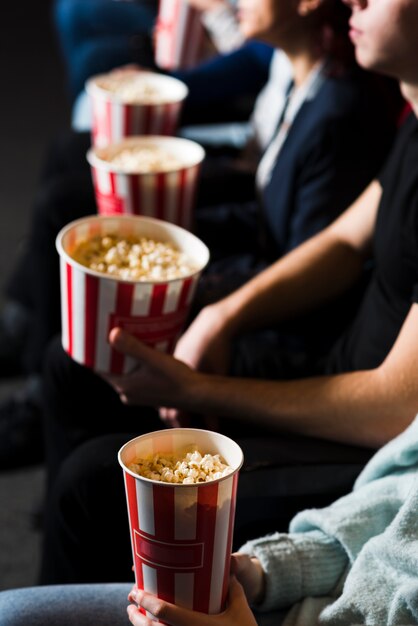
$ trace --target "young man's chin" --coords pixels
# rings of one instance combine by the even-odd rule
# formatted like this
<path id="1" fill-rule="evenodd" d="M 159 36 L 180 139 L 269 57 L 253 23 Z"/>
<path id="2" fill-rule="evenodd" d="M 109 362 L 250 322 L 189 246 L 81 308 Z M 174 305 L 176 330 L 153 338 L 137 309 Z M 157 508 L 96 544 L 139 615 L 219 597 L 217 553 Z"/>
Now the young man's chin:
<path id="1" fill-rule="evenodd" d="M 411 83 L 407 83 L 400 81 L 400 88 L 402 95 L 411 105 L 413 110 L 416 117 L 418 117 L 418 86 L 416 87 Z"/>
<path id="2" fill-rule="evenodd" d="M 356 59 L 359 65 L 366 70 L 372 71 L 381 74 L 389 76 L 396 79 L 398 78 L 396 71 L 389 66 L 391 64 L 385 63 L 383 59 L 379 59 L 369 51 L 361 48 L 362 47 L 356 47 L 355 52 Z"/>

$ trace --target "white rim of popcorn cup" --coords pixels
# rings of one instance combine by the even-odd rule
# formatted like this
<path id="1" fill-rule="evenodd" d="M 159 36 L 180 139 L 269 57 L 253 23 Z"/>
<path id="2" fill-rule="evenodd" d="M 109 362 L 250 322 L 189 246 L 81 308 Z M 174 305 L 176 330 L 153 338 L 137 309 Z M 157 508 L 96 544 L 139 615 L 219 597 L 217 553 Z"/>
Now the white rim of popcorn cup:
<path id="1" fill-rule="evenodd" d="M 132 76 L 137 80 L 142 77 L 146 83 L 162 92 L 161 97 L 157 102 L 151 102 L 131 100 L 127 101 L 120 97 L 118 94 L 100 86 L 98 82 L 112 75 L 112 72 L 97 75 L 92 77 L 86 81 L 85 88 L 88 95 L 93 97 L 97 97 L 107 101 L 138 107 L 145 106 L 156 106 L 166 104 L 181 102 L 185 100 L 189 92 L 187 85 L 179 79 L 154 72 L 141 70 L 127 69 L 126 72 L 132 72 Z"/>
<path id="2" fill-rule="evenodd" d="M 133 80 L 148 84 L 161 94 L 158 102 L 147 101 L 146 98 L 130 101 L 121 95 L 104 88 L 99 83 L 112 74 L 99 74 L 86 82 L 86 91 L 91 102 L 92 114 L 92 141 L 93 145 L 102 147 L 129 136 L 150 135 L 160 134 L 166 136 L 175 135 L 183 105 L 188 93 L 188 88 L 183 82 L 173 77 L 137 70 L 120 70 L 120 72 L 133 76 Z"/>
<path id="3" fill-rule="evenodd" d="M 93 147 L 87 151 L 87 159 L 90 165 L 98 169 L 119 174 L 130 175 L 150 176 L 161 173 L 169 174 L 177 171 L 194 167 L 201 164 L 205 156 L 205 149 L 199 144 L 191 140 L 177 137 L 171 137 L 160 135 L 148 135 L 142 136 L 128 137 L 120 141 L 111 143 L 106 146 L 100 147 Z M 150 146 L 165 148 L 174 156 L 182 161 L 181 165 L 167 170 L 157 170 L 152 172 L 128 171 L 122 168 L 115 167 L 109 160 L 115 156 L 125 148 L 133 148 L 139 146 L 146 148 Z"/>
<path id="4" fill-rule="evenodd" d="M 185 488 L 194 488 L 224 481 L 240 470 L 244 459 L 242 449 L 235 441 L 223 434 L 208 430 L 192 428 L 171 428 L 143 434 L 130 440 L 121 447 L 118 453 L 118 461 L 122 468 L 134 478 L 143 481 L 161 486 Z M 232 468 L 232 472 L 218 479 L 204 483 L 191 484 L 175 483 L 169 483 L 153 480 L 142 476 L 129 469 L 128 465 L 134 462 L 134 458 L 142 458 L 141 454 L 147 456 L 159 453 L 172 454 L 184 451 L 185 447 L 189 447 L 196 444 L 203 457 L 204 454 L 219 454 L 227 464 Z M 145 452 L 148 441 L 152 441 L 152 449 Z M 190 439 L 193 434 L 192 442 Z M 209 448 L 211 443 L 213 447 Z"/>
<path id="5" fill-rule="evenodd" d="M 235 441 L 216 432 L 197 429 L 178 428 L 147 433 L 129 441 L 119 450 L 118 459 L 123 471 L 128 512 L 129 526 L 137 586 L 180 606 L 214 615 L 224 609 L 227 597 L 239 470 L 243 463 L 243 452 Z M 221 478 L 205 483 L 185 484 L 164 483 L 140 476 L 129 470 L 128 465 L 142 455 L 146 456 L 157 453 L 182 453 L 194 445 L 203 453 L 218 454 L 232 469 L 231 473 Z"/>
<path id="6" fill-rule="evenodd" d="M 200 169 L 205 153 L 204 149 L 196 142 L 181 138 L 152 135 L 153 136 L 132 137 L 113 143 L 101 148 L 96 147 L 88 150 L 87 159 L 91 167 L 98 212 L 103 215 L 120 214 L 135 214 L 165 220 L 191 230 L 193 226 L 193 214 Z M 142 147 L 147 148 L 151 146 L 165 149 L 179 161 L 179 166 L 165 171 L 142 172 L 138 171 L 126 171 L 107 160 L 126 148 Z"/>
<path id="7" fill-rule="evenodd" d="M 62 342 L 65 351 L 76 361 L 103 373 L 126 373 L 135 365 L 133 360 L 118 353 L 109 346 L 108 338 L 111 328 L 118 326 L 124 328 L 145 342 L 162 351 L 172 351 L 188 313 L 200 275 L 209 260 L 209 251 L 206 245 L 193 234 L 180 227 L 161 220 L 139 216 L 116 215 L 112 216 L 99 216 L 95 215 L 79 219 L 70 223 L 59 232 L 56 239 L 56 247 L 60 258 L 61 292 Z M 136 235 L 172 244 L 189 257 L 195 268 L 184 276 L 161 281 L 128 279 L 109 275 L 91 269 L 77 262 L 71 254 L 78 244 L 91 236 L 108 234 Z"/>

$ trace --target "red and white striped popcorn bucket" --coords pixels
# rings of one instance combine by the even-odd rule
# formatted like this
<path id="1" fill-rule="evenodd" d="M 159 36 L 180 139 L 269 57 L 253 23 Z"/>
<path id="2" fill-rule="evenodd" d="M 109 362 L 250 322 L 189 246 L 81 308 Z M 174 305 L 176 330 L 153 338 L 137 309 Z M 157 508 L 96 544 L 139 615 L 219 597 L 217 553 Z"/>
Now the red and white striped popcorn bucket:
<path id="1" fill-rule="evenodd" d="M 204 28 L 201 21 L 199 12 L 193 8 L 184 0 L 160 0 L 155 36 L 155 63 L 161 68 L 170 70 L 181 69 L 186 69 L 194 66 L 199 60 L 204 38 Z"/>
<path id="2" fill-rule="evenodd" d="M 125 373 L 131 371 L 135 364 L 133 360 L 112 349 L 108 340 L 110 330 L 115 327 L 121 327 L 142 341 L 164 352 L 172 352 L 185 323 L 201 272 L 209 260 L 209 250 L 196 236 L 181 228 L 163 221 L 133 216 L 117 216 L 113 217 L 91 216 L 74 221 L 61 230 L 57 237 L 56 244 L 60 259 L 61 293 L 62 346 L 75 361 L 102 373 Z M 189 257 L 196 269 L 185 277 L 168 280 L 164 282 L 127 280 L 94 271 L 72 259 L 72 253 L 81 242 L 98 235 L 103 236 L 115 234 L 125 237 L 134 236 L 170 243 Z"/>
<path id="3" fill-rule="evenodd" d="M 177 129 L 180 115 L 184 101 L 188 94 L 188 87 L 181 81 L 174 78 L 156 73 L 137 70 L 124 70 L 121 74 L 128 76 L 137 84 L 143 84 L 159 93 L 158 103 L 149 104 L 138 102 L 127 102 L 115 93 L 103 88 L 104 81 L 108 75 L 102 75 L 96 76 L 87 81 L 86 88 L 92 106 L 92 142 L 94 146 L 101 147 L 134 135 L 174 135 Z"/>
<path id="4" fill-rule="evenodd" d="M 120 449 L 118 457 L 124 474 L 136 582 L 139 589 L 143 589 L 166 601 L 201 612 L 215 614 L 224 609 L 227 596 L 239 469 L 243 462 L 242 450 L 234 441 L 216 432 L 196 429 L 178 428 L 148 433 L 131 440 Z M 225 477 L 207 483 L 187 484 L 171 484 L 143 478 L 130 470 L 128 466 L 137 459 L 160 453 L 181 455 L 186 447 L 190 450 L 192 443 L 203 454 L 219 454 L 233 471 Z"/>
<path id="5" fill-rule="evenodd" d="M 205 150 L 197 143 L 189 140 L 173 137 L 150 136 L 130 138 L 103 148 L 92 148 L 86 156 L 91 166 L 94 189 L 99 214 L 105 215 L 118 214 L 140 215 L 165 220 L 191 230 L 193 225 L 193 214 L 201 164 L 205 156 Z M 157 147 L 167 151 L 182 163 L 182 167 L 169 171 L 138 173 L 125 172 L 113 165 L 108 159 L 122 150 L 131 148 L 142 147 Z"/>

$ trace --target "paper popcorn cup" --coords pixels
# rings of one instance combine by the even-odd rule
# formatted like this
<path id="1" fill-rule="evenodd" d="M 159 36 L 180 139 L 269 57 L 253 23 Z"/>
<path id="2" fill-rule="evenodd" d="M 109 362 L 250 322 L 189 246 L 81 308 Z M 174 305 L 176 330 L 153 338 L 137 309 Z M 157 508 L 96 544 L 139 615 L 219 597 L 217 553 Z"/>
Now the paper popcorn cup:
<path id="1" fill-rule="evenodd" d="M 91 166 L 94 189 L 99 213 L 103 215 L 120 214 L 141 215 L 165 220 L 191 230 L 193 222 L 193 212 L 200 169 L 206 151 L 198 144 L 189 140 L 172 137 L 150 136 L 130 138 L 103 148 L 92 148 L 86 156 Z M 127 173 L 116 167 L 108 160 L 123 149 L 128 149 L 134 147 L 155 147 L 166 150 L 183 164 L 178 168 L 169 172 L 158 171 L 147 173 Z"/>
<path id="2" fill-rule="evenodd" d="M 92 110 L 92 142 L 94 146 L 102 147 L 132 135 L 173 135 L 177 128 L 179 118 L 184 101 L 188 94 L 188 87 L 182 82 L 172 77 L 161 75 L 157 73 L 134 70 L 125 70 L 119 74 L 131 77 L 133 84 L 142 85 L 155 91 L 158 95 L 158 102 L 147 104 L 143 102 L 125 102 L 123 96 L 102 87 L 112 74 L 95 76 L 86 82 L 86 90 L 90 98 Z"/>
<path id="3" fill-rule="evenodd" d="M 200 274 L 209 259 L 209 250 L 199 239 L 187 231 L 162 221 L 132 216 L 117 216 L 113 217 L 91 216 L 74 221 L 61 230 L 55 243 L 60 256 L 61 292 L 62 342 L 64 350 L 78 363 L 104 373 L 126 373 L 134 367 L 134 361 L 112 349 L 108 341 L 109 331 L 115 327 L 121 327 L 149 345 L 166 352 L 172 351 L 185 323 Z M 123 236 L 141 236 L 159 241 L 172 243 L 180 250 L 186 253 L 197 268 L 188 276 L 163 282 L 125 280 L 94 271 L 80 264 L 72 258 L 72 253 L 79 243 L 95 235 L 116 234 Z"/>
<path id="4" fill-rule="evenodd" d="M 188 5 L 185 0 L 160 0 L 155 39 L 155 61 L 158 66 L 164 69 L 186 69 L 193 66 L 198 62 L 204 37 L 204 31 L 199 12 Z"/>
<path id="5" fill-rule="evenodd" d="M 118 457 L 124 473 L 136 582 L 139 587 L 165 600 L 187 608 L 206 613 L 215 614 L 224 609 L 227 595 L 238 477 L 238 473 L 243 461 L 242 451 L 234 441 L 216 432 L 182 428 L 152 432 L 129 441 L 120 449 Z M 128 466 L 138 458 L 153 455 L 158 452 L 182 455 L 186 447 L 189 451 L 191 443 L 202 453 L 219 454 L 232 469 L 232 473 L 218 480 L 206 483 L 190 484 L 174 484 L 158 482 L 144 478 L 131 471 Z"/>

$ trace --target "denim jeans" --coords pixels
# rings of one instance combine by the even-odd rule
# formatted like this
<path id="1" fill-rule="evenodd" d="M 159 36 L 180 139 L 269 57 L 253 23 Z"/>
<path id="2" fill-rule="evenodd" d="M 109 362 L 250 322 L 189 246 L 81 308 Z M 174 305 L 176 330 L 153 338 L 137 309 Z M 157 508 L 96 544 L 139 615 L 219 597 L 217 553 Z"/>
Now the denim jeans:
<path id="1" fill-rule="evenodd" d="M 127 596 L 132 584 L 124 583 L 118 584 L 63 585 L 36 587 L 6 591 L 0 593 L 0 612 L 2 626 L 126 626 L 129 622 L 126 614 Z M 285 613 L 279 612 L 257 615 L 257 623 L 261 626 L 279 626 Z"/>

